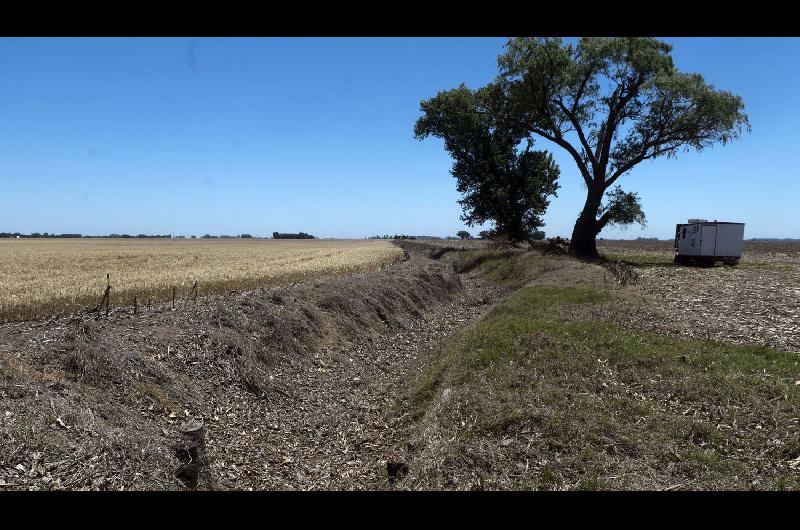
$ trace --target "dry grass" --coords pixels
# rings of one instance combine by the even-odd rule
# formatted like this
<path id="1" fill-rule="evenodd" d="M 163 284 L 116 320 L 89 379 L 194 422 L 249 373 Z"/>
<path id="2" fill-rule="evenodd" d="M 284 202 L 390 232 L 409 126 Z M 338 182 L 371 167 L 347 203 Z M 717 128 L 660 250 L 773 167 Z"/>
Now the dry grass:
<path id="1" fill-rule="evenodd" d="M 674 253 L 672 240 L 598 240 L 597 245 L 599 253 L 611 259 L 616 259 L 634 262 L 639 265 L 672 265 Z M 794 241 L 750 241 L 744 240 L 743 251 L 740 266 L 760 268 L 768 268 L 775 266 L 782 268 L 794 268 L 800 264 L 800 242 Z"/>
<path id="2" fill-rule="evenodd" d="M 174 285 L 179 297 L 184 297 L 196 280 L 200 294 L 247 289 L 371 269 L 398 259 L 403 251 L 385 240 L 324 240 L 302 241 L 246 240 L 192 240 L 66 239 L 61 240 L 0 240 L 0 320 L 18 320 L 74 311 L 99 304 L 106 282 L 106 273 L 110 273 L 112 307 L 132 304 L 135 295 L 141 304 L 148 299 L 156 301 L 170 299 Z"/>
<path id="3" fill-rule="evenodd" d="M 634 288 L 649 301 L 649 310 L 625 316 L 624 322 L 660 333 L 669 333 L 704 340 L 712 339 L 740 344 L 763 344 L 785 351 L 800 352 L 800 287 L 800 242 L 759 242 L 745 241 L 742 259 L 737 267 L 728 267 L 720 264 L 707 268 L 681 266 L 673 263 L 671 242 L 659 241 L 598 241 L 598 249 L 609 258 L 625 262 L 637 277 Z"/>
<path id="4" fill-rule="evenodd" d="M 188 420 L 201 420 L 206 424 L 210 479 L 202 478 L 199 489 L 328 489 L 368 487 L 383 469 L 375 460 L 392 438 L 384 408 L 400 392 L 400 378 L 425 343 L 432 346 L 465 315 L 479 308 L 463 307 L 467 292 L 457 276 L 443 263 L 413 258 L 378 270 L 244 292 L 209 296 L 190 311 L 119 311 L 99 320 L 90 315 L 0 325 L 0 491 L 23 489 L 161 490 L 185 488 L 176 475 L 185 455 L 180 426 Z"/>
<path id="5" fill-rule="evenodd" d="M 725 340 L 696 340 L 619 325 L 622 321 L 653 309 L 636 301 L 640 294 L 631 286 L 619 286 L 600 266 L 581 264 L 566 257 L 497 254 L 495 258 L 482 260 L 472 273 L 524 286 L 497 306 L 447 348 L 430 358 L 400 408 L 419 421 L 404 445 L 409 472 L 397 487 L 405 489 L 540 489 L 797 490 L 800 486 L 800 456 L 797 432 L 800 392 L 797 354 L 762 346 L 731 344 Z M 479 255 L 462 251 L 449 259 L 474 262 Z"/>

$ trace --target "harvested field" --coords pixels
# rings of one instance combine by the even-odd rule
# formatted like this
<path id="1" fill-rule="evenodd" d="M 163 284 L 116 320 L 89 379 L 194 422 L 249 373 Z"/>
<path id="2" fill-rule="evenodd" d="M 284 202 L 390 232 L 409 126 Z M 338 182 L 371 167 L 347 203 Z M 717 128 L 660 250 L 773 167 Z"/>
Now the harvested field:
<path id="1" fill-rule="evenodd" d="M 64 239 L 0 240 L 0 320 L 16 320 L 69 312 L 99 304 L 106 285 L 106 274 L 110 273 L 112 306 L 131 305 L 135 295 L 142 304 L 146 299 L 165 300 L 171 296 L 174 286 L 178 297 L 185 297 L 196 280 L 201 294 L 234 290 L 242 290 L 377 268 L 402 257 L 402 251 L 388 241 L 374 240 L 210 240 Z"/>
<path id="2" fill-rule="evenodd" d="M 598 244 L 599 251 L 610 257 L 632 264 L 638 278 L 633 285 L 650 302 L 648 311 L 631 312 L 629 322 L 639 327 L 705 340 L 709 339 L 740 344 L 762 344 L 793 352 L 800 352 L 800 243 L 746 242 L 742 258 L 738 267 L 717 266 L 709 268 L 688 267 L 672 264 L 671 242 L 658 241 L 603 241 Z"/>
<path id="3" fill-rule="evenodd" d="M 673 240 L 598 240 L 597 246 L 600 253 L 610 257 L 621 259 L 640 257 L 658 258 L 665 263 L 673 261 Z M 765 263 L 780 265 L 800 265 L 800 242 L 778 242 L 744 241 L 743 252 L 741 263 L 752 265 L 759 265 Z"/>
<path id="4" fill-rule="evenodd" d="M 725 340 L 693 340 L 667 333 L 642 330 L 629 315 L 650 313 L 659 306 L 658 300 L 642 296 L 637 284 L 620 285 L 603 267 L 562 257 L 502 252 L 463 252 L 450 256 L 460 269 L 521 288 L 496 306 L 444 350 L 431 357 L 401 406 L 419 423 L 398 445 L 405 448 L 406 474 L 396 486 L 403 489 L 515 490 L 614 489 L 696 490 L 797 489 L 800 485 L 800 456 L 797 433 L 800 371 L 796 354 L 756 345 L 737 345 Z"/>
<path id="5" fill-rule="evenodd" d="M 0 489 L 798 489 L 800 459 L 796 412 L 800 393 L 796 354 L 759 347 L 731 345 L 724 340 L 686 340 L 673 331 L 644 332 L 631 315 L 649 315 L 660 308 L 638 283 L 620 285 L 602 266 L 518 249 L 457 251 L 429 259 L 430 249 L 402 242 L 408 258 L 382 269 L 269 288 L 211 295 L 173 310 L 167 305 L 135 315 L 127 310 L 112 311 L 108 318 L 80 313 L 72 317 L 0 324 Z M 206 428 L 202 456 L 188 461 L 184 428 L 197 420 Z M 665 268 L 639 266 L 637 272 Z"/>
<path id="6" fill-rule="evenodd" d="M 354 489 L 386 487 L 386 458 L 393 458 L 394 434 L 409 424 L 391 405 L 401 394 L 406 375 L 418 362 L 419 354 L 435 348 L 448 335 L 488 309 L 494 286 L 470 283 L 468 290 L 449 265 L 414 256 L 381 270 L 261 290 L 208 296 L 191 309 L 166 309 L 134 315 L 126 311 L 112 312 L 108 319 L 81 315 L 36 323 L 24 322 L 0 324 L 0 488 L 17 489 Z M 205 457 L 196 481 L 180 473 L 183 460 L 181 425 L 196 420 L 206 425 Z"/>

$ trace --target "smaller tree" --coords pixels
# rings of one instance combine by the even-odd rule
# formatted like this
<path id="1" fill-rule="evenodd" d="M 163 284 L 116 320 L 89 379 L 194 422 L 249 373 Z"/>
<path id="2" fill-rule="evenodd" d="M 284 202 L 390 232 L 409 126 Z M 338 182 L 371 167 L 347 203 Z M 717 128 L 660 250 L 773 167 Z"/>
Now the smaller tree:
<path id="1" fill-rule="evenodd" d="M 599 234 L 603 227 L 613 225 L 627 226 L 636 223 L 646 227 L 646 222 L 645 215 L 641 207 L 641 203 L 638 194 L 634 192 L 624 192 L 618 184 L 612 191 L 606 193 L 606 202 L 600 206 L 597 213 L 599 218 L 595 231 L 595 235 Z"/>
<path id="2" fill-rule="evenodd" d="M 543 224 L 542 216 L 558 188 L 559 168 L 548 152 L 531 150 L 532 140 L 526 139 L 527 133 L 524 125 L 506 120 L 504 109 L 498 107 L 502 102 L 502 93 L 494 85 L 475 91 L 463 85 L 455 89 L 441 92 L 432 98 L 421 102 L 422 115 L 415 124 L 415 137 L 420 140 L 432 136 L 443 139 L 445 148 L 454 160 L 451 173 L 456 178 L 458 191 L 464 195 L 459 202 L 463 211 L 461 218 L 469 227 L 493 221 L 494 225 L 493 236 L 516 241 L 527 240 L 535 229 Z"/>
<path id="3" fill-rule="evenodd" d="M 459 231 L 458 231 L 456 235 L 461 239 L 464 240 L 469 239 L 471 238 L 471 234 L 467 231 L 463 230 Z"/>
<path id="4" fill-rule="evenodd" d="M 544 240 L 546 236 L 545 232 L 540 230 L 535 230 L 532 235 L 532 239 L 538 241 Z"/>

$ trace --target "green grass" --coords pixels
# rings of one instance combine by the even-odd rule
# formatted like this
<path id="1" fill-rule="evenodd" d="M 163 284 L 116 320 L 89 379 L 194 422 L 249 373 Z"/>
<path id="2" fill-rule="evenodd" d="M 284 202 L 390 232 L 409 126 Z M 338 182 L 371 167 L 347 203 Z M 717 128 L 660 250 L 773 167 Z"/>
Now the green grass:
<path id="1" fill-rule="evenodd" d="M 454 271 L 460 274 L 478 270 L 481 275 L 506 287 L 513 288 L 519 288 L 545 272 L 559 268 L 550 260 L 544 259 L 537 253 L 514 250 L 499 251 L 489 250 L 467 251 L 451 251 L 444 255 L 443 259 L 450 261 L 453 265 Z"/>
<path id="2" fill-rule="evenodd" d="M 598 489 L 632 487 L 658 488 L 680 483 L 695 488 L 750 488 L 754 481 L 759 488 L 799 488 L 798 475 L 785 464 L 800 445 L 790 426 L 796 426 L 800 397 L 798 356 L 764 347 L 731 345 L 626 330 L 608 322 L 588 318 L 576 308 L 605 301 L 610 294 L 586 287 L 542 285 L 522 288 L 461 336 L 460 340 L 433 362 L 412 388 L 407 403 L 416 418 L 427 418 L 456 433 L 443 461 L 455 461 L 484 447 L 492 447 L 489 474 L 513 477 L 501 487 Z M 481 259 L 481 271 L 499 281 L 517 283 L 536 274 L 536 256 L 511 256 Z M 453 396 L 437 411 L 435 419 L 426 417 L 444 388 L 450 388 Z M 519 461 L 548 461 L 517 474 Z M 497 445 L 500 439 L 513 439 L 507 446 Z M 458 256 L 466 263 L 476 257 Z"/>

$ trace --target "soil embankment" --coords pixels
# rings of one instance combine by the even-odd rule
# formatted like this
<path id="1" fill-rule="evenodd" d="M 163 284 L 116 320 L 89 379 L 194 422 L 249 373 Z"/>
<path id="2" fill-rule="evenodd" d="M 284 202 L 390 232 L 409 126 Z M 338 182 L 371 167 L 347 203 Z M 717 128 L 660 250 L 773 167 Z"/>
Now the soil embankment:
<path id="1" fill-rule="evenodd" d="M 476 278 L 462 280 L 448 264 L 429 259 L 419 249 L 411 248 L 406 260 L 376 271 L 264 290 L 225 294 L 156 308 L 119 309 L 106 318 L 88 315 L 0 326 L 0 482 L 2 489 L 255 489 L 378 488 L 387 486 L 387 466 L 392 469 L 395 434 L 407 422 L 395 406 L 424 352 L 436 348 L 455 331 L 480 317 L 499 294 L 498 287 Z"/>

